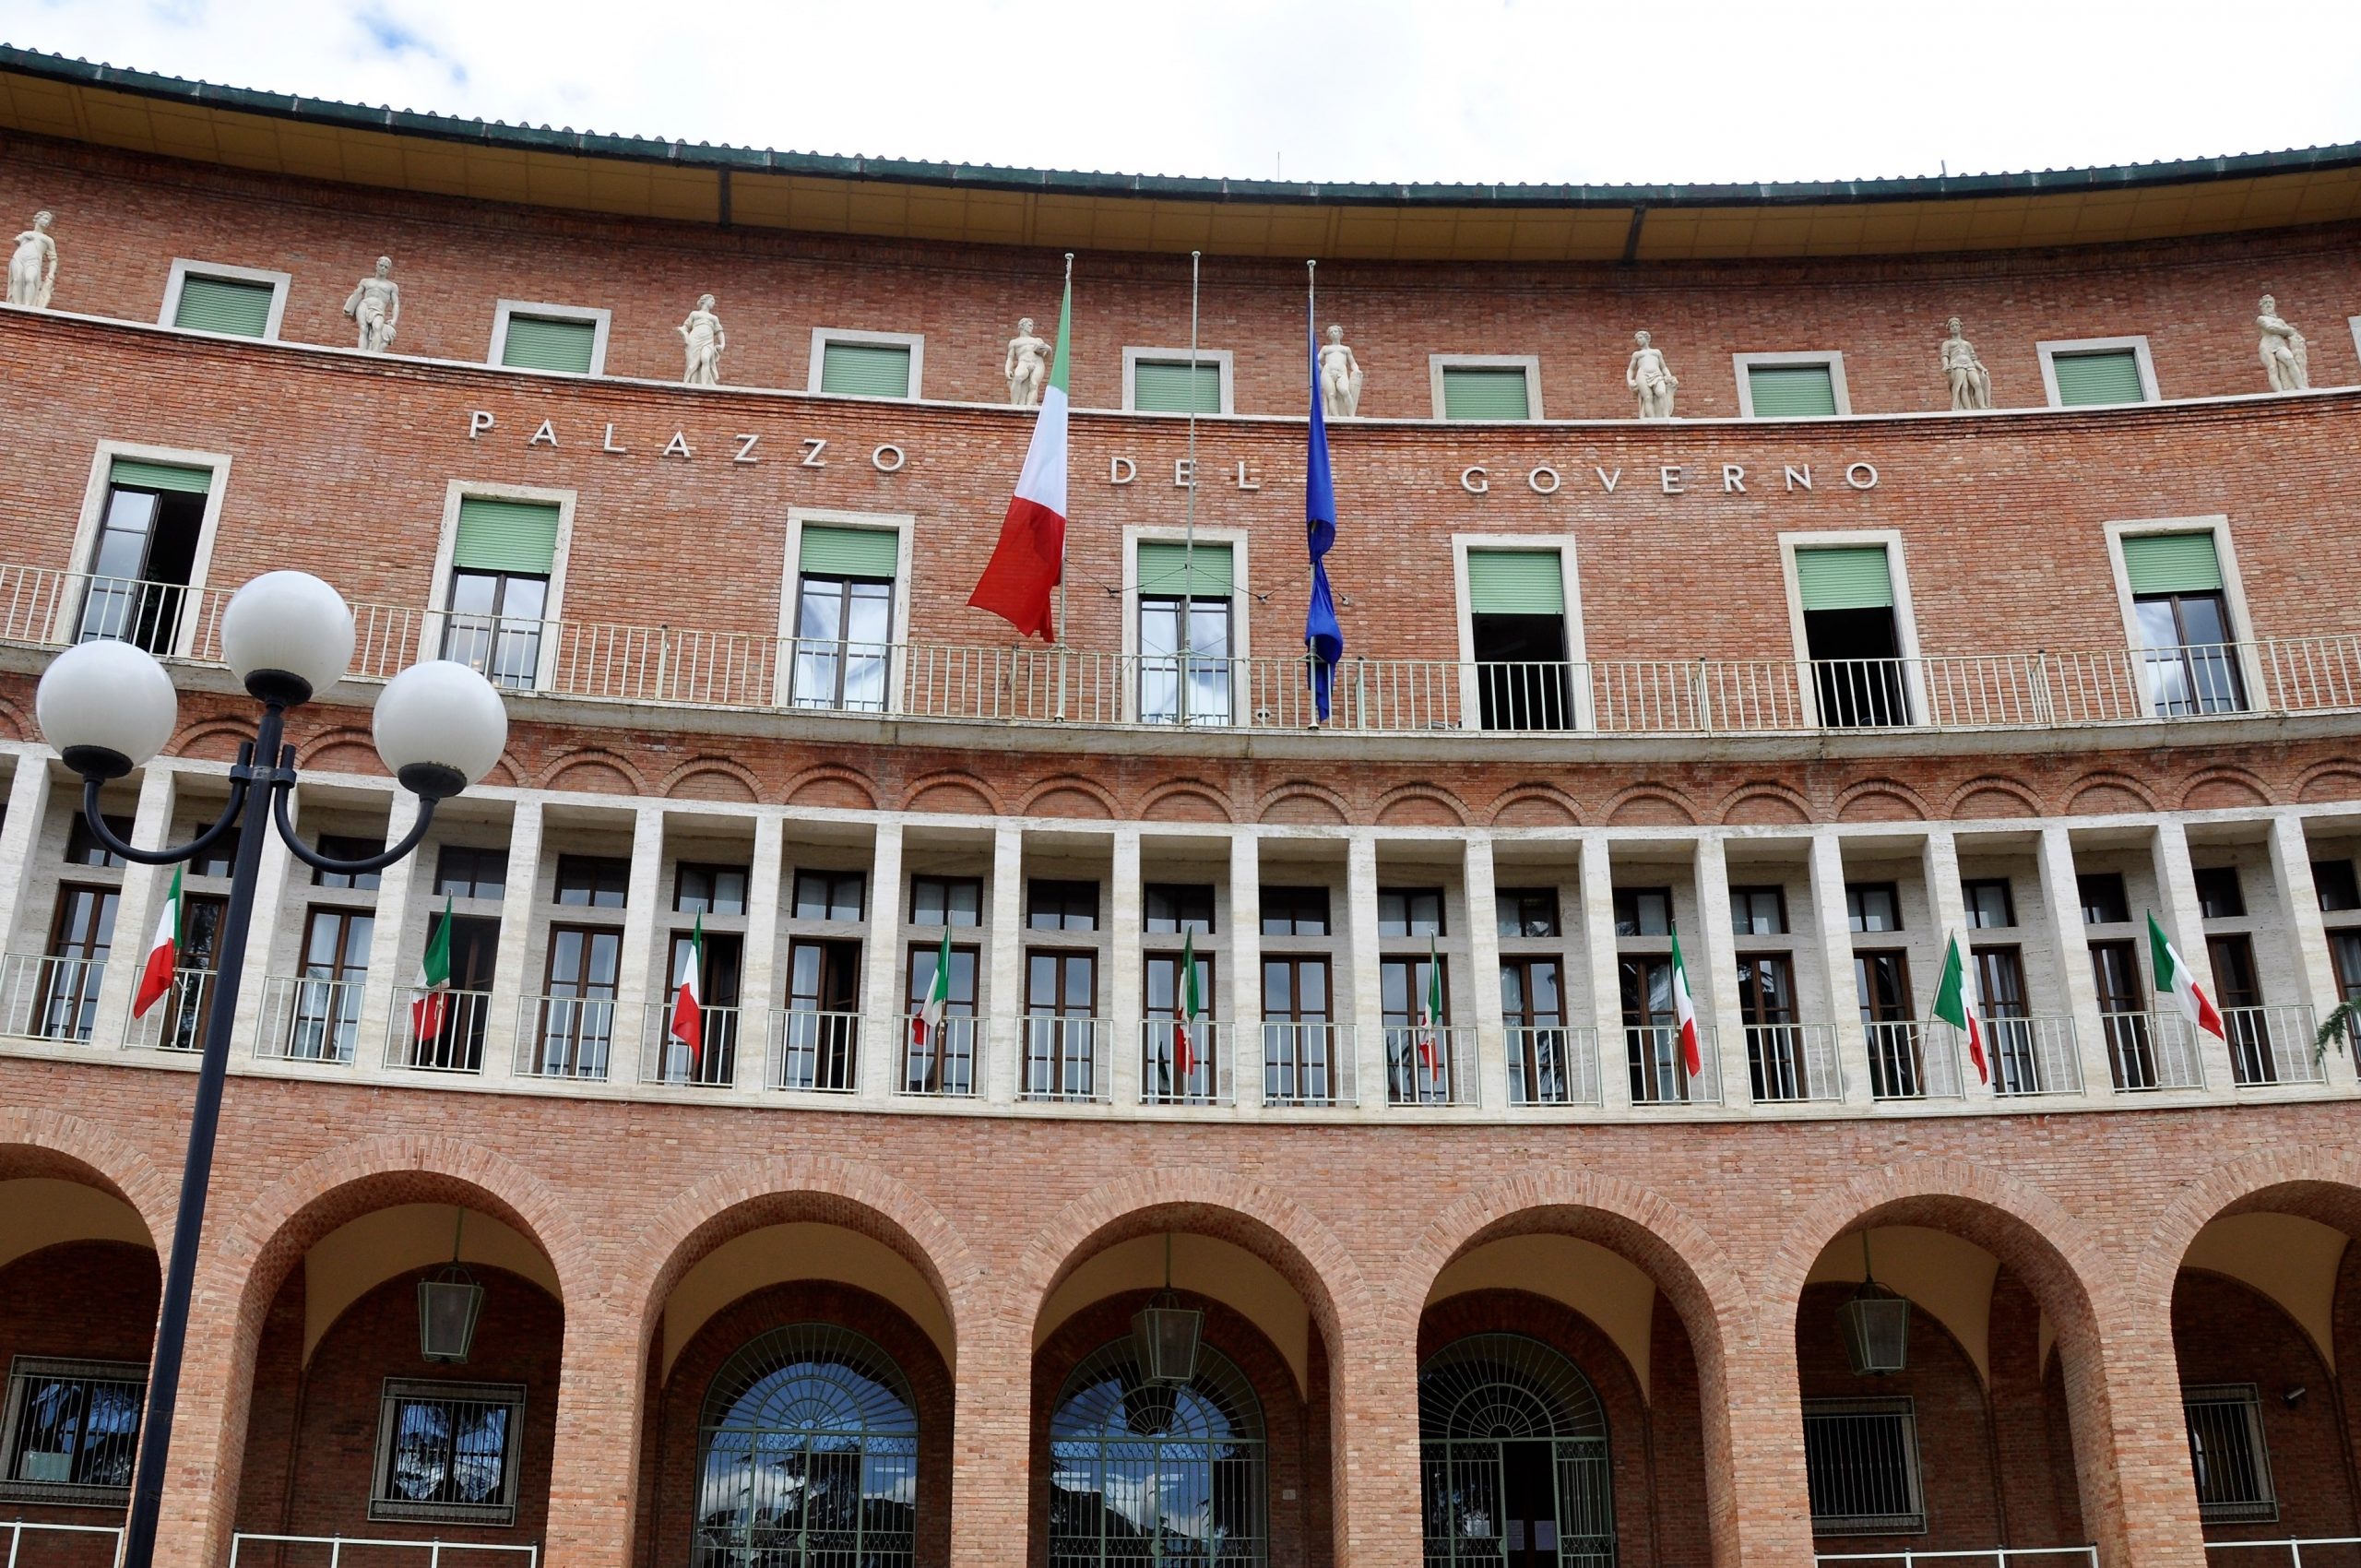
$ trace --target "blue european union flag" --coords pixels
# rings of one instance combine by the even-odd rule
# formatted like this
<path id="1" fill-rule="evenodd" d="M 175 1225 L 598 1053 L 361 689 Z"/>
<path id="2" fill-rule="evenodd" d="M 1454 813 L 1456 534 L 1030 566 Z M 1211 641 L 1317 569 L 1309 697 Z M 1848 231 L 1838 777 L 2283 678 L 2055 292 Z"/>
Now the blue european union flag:
<path id="1" fill-rule="evenodd" d="M 1335 671 L 1343 655 L 1344 642 L 1325 567 L 1325 557 L 1335 540 L 1336 513 L 1323 411 L 1320 394 L 1317 327 L 1309 327 L 1311 352 L 1309 444 L 1306 491 L 1307 541 L 1312 574 L 1304 636 L 1310 658 L 1308 668 L 1317 716 L 1322 723 L 1329 720 Z"/>

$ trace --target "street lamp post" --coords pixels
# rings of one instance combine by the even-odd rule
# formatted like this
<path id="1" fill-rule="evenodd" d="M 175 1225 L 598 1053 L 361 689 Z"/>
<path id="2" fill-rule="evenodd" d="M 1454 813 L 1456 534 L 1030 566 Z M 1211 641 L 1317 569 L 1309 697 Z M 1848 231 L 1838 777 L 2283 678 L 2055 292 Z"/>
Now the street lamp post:
<path id="1" fill-rule="evenodd" d="M 185 845 L 144 851 L 118 839 L 99 812 L 101 787 L 153 759 L 177 728 L 177 694 L 161 665 L 146 651 L 121 640 L 83 643 L 54 659 L 40 683 L 36 709 L 41 731 L 83 781 L 82 814 L 89 830 L 115 855 L 150 866 L 187 861 L 236 830 L 237 847 L 230 897 L 217 942 L 217 987 L 208 1019 L 175 1223 L 165 1277 L 119 1568 L 151 1568 L 219 1116 L 264 842 L 274 827 L 293 855 L 317 869 L 355 873 L 381 869 L 414 851 L 429 829 L 438 803 L 479 781 L 496 764 L 506 743 L 506 716 L 498 694 L 481 675 L 463 664 L 438 660 L 416 664 L 389 682 L 374 705 L 374 733 L 380 757 L 400 784 L 420 798 L 416 823 L 402 841 L 377 855 L 346 861 L 323 855 L 300 841 L 289 818 L 288 799 L 297 778 L 293 747 L 282 743 L 285 715 L 344 676 L 356 636 L 350 610 L 330 586 L 306 574 L 279 570 L 257 576 L 231 597 L 219 633 L 226 662 L 262 708 L 254 739 L 240 747 L 227 806 L 218 820 Z"/>

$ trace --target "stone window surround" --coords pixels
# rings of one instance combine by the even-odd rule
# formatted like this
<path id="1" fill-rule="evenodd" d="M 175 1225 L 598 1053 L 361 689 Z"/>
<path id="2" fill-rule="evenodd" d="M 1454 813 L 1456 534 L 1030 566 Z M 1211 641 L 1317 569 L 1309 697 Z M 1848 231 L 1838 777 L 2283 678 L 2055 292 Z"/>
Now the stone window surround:
<path id="1" fill-rule="evenodd" d="M 1431 353 L 1428 356 L 1432 418 L 1439 422 L 1447 421 L 1445 398 L 1445 372 L 1451 369 L 1522 367 L 1525 373 L 1528 408 L 1527 423 L 1545 420 L 1540 382 L 1540 362 L 1539 355 Z"/>
<path id="2" fill-rule="evenodd" d="M 1786 367 L 1824 365 L 1829 369 L 1837 417 L 1846 417 L 1852 414 L 1843 352 L 1833 350 L 1736 352 L 1731 354 L 1739 417 L 1746 419 L 1758 418 L 1753 408 L 1750 371 L 1756 367 Z"/>
<path id="3" fill-rule="evenodd" d="M 908 348 L 909 351 L 909 376 L 907 401 L 922 401 L 922 377 L 925 339 L 924 334 L 826 327 L 812 327 L 806 391 L 813 394 L 821 394 L 825 345 L 834 342 L 851 345 Z M 854 396 L 849 394 L 829 394 L 829 396 Z"/>
<path id="4" fill-rule="evenodd" d="M 2240 679 L 2250 705 L 2265 690 L 2260 661 L 2244 598 L 2243 588 L 2227 514 L 2209 514 L 2177 517 L 2107 520 L 2103 526 L 2112 585 L 2118 600 L 2127 650 L 2135 656 L 2142 646 L 2124 551 L 2125 538 L 2165 534 L 2211 533 L 2223 579 L 2223 595 L 2231 632 L 2236 647 Z"/>
<path id="5" fill-rule="evenodd" d="M 801 533 L 806 526 L 858 529 L 896 534 L 896 551 L 890 615 L 889 641 L 897 647 L 909 641 L 916 515 L 908 513 L 876 513 L 791 505 L 788 509 L 783 541 L 781 592 L 777 633 L 781 648 L 794 646 L 800 595 Z M 887 710 L 900 712 L 908 660 L 888 658 Z M 773 702 L 781 708 L 789 708 L 794 660 L 789 657 L 776 660 Z M 813 374 L 816 382 L 818 341 L 815 337 Z"/>
<path id="6" fill-rule="evenodd" d="M 1126 589 L 1121 624 L 1121 651 L 1124 669 L 1134 673 L 1123 683 L 1121 710 L 1125 723 L 1136 721 L 1138 696 L 1137 659 L 1139 651 L 1139 547 L 1143 542 L 1180 543 L 1187 540 L 1189 530 L 1168 526 L 1125 524 L 1122 532 L 1122 566 Z M 1231 552 L 1231 658 L 1241 660 L 1250 654 L 1249 624 L 1253 596 L 1248 590 L 1252 530 L 1246 528 L 1200 527 L 1194 530 L 1198 542 L 1228 545 Z M 1243 682 L 1234 680 L 1231 695 L 1233 708 L 1247 693 Z"/>
<path id="7" fill-rule="evenodd" d="M 191 276 L 238 282 L 268 284 L 274 291 L 261 340 L 276 341 L 279 337 L 292 277 L 284 271 L 175 257 L 172 261 L 158 319 L 160 326 L 190 332 L 197 329 L 176 327 L 175 320 L 185 280 Z"/>
<path id="8" fill-rule="evenodd" d="M 527 502 L 558 505 L 558 526 L 542 618 L 546 624 L 560 621 L 564 609 L 564 585 L 568 564 L 577 494 L 574 490 L 455 480 L 449 480 L 430 578 L 432 598 L 421 614 L 416 659 L 426 660 L 440 658 L 455 564 L 456 537 L 462 502 L 469 498 Z M 535 687 L 544 687 L 552 680 L 559 651 L 557 637 L 543 635 L 538 651 Z"/>
<path id="9" fill-rule="evenodd" d="M 501 298 L 497 300 L 486 363 L 493 368 L 517 370 L 518 374 L 542 374 L 558 373 L 522 370 L 502 364 L 510 319 L 517 315 L 588 323 L 595 327 L 590 364 L 585 375 L 594 377 L 603 375 L 611 324 L 611 309 Z"/>
<path id="10" fill-rule="evenodd" d="M 2043 339 L 2035 343 L 2047 407 L 2054 409 L 2065 407 L 2060 398 L 2054 359 L 2058 354 L 2129 349 L 2133 351 L 2143 393 L 2142 402 L 2154 403 L 2164 400 L 2153 362 L 2149 339 L 2142 334 L 2070 339 Z"/>
<path id="11" fill-rule="evenodd" d="M 211 470 L 212 477 L 206 498 L 197 547 L 189 573 L 188 600 L 194 605 L 206 587 L 232 464 L 231 455 L 105 439 L 95 446 L 89 474 L 68 558 L 70 570 L 87 574 L 104 517 L 113 465 L 117 457 Z M 52 642 L 71 644 L 73 628 L 79 617 L 88 583 L 83 582 L 58 595 L 51 632 Z M 184 612 L 175 636 L 175 652 L 185 655 L 192 649 L 202 616 Z"/>
<path id="12" fill-rule="evenodd" d="M 1210 363 L 1218 371 L 1219 404 L 1217 414 L 1204 417 L 1229 416 L 1234 412 L 1234 356 L 1232 350 L 1222 349 L 1158 348 L 1125 345 L 1121 351 L 1122 412 L 1156 412 L 1157 417 L 1183 418 L 1187 416 L 1137 410 L 1135 401 L 1136 368 L 1141 362 L 1187 363 L 1193 358 L 1201 367 Z"/>
<path id="13" fill-rule="evenodd" d="M 1565 606 L 1565 643 L 1568 664 L 1580 668 L 1586 660 L 1586 636 L 1581 596 L 1577 536 L 1572 532 L 1548 534 L 1523 533 L 1454 532 L 1451 536 L 1453 612 L 1457 640 L 1459 695 L 1463 715 L 1479 711 L 1478 672 L 1475 661 L 1468 560 L 1470 550 L 1510 549 L 1559 555 Z M 1594 728 L 1593 697 L 1589 680 L 1572 681 L 1572 723 L 1577 731 Z"/>
<path id="14" fill-rule="evenodd" d="M 1786 531 L 1778 534 L 1784 592 L 1791 630 L 1793 657 L 1799 671 L 1808 666 L 1809 653 L 1797 564 L 1798 549 L 1884 546 L 1892 590 L 1898 647 L 1914 729 L 1926 726 L 1928 708 L 1903 531 L 1889 529 Z M 1817 721 L 1817 692 L 1805 681 L 1798 689 L 1799 701 Z"/>

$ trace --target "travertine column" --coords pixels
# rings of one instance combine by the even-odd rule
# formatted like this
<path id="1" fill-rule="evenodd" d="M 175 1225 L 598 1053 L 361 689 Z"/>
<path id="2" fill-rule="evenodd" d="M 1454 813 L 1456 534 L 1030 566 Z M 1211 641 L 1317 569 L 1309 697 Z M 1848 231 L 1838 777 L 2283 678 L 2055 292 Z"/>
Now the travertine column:
<path id="1" fill-rule="evenodd" d="M 1137 1104 L 1141 1085 L 1140 1044 L 1145 1006 L 1142 940 L 1144 922 L 1140 832 L 1136 824 L 1119 825 L 1114 831 L 1110 873 L 1108 966 L 1105 1008 L 1109 1025 L 1103 1032 L 1109 1055 L 1100 1067 L 1109 1072 L 1114 1104 Z"/>
<path id="2" fill-rule="evenodd" d="M 1581 836 L 1579 866 L 1581 915 L 1593 1024 L 1597 1039 L 1597 1069 L 1604 1109 L 1628 1111 L 1631 1103 L 1628 1055 L 1620 1002 L 1620 987 L 1613 904 L 1612 873 L 1608 836 L 1600 831 Z"/>
<path id="3" fill-rule="evenodd" d="M 1960 942 L 1964 963 L 1973 963 L 1958 866 L 1955 836 L 1948 827 L 1929 827 L 1923 844 L 1922 873 L 1934 926 L 1935 974 L 1938 981 L 1946 944 L 1955 935 Z M 1988 1055 L 1981 1072 L 1972 1059 L 1966 1038 L 1945 1028 L 1939 1035 L 1949 1037 L 1964 1099 L 1988 1099 L 1994 1096 L 1993 1064 Z M 1930 991 L 1919 1004 L 1920 1015 L 1930 1016 L 1934 994 Z M 1934 1051 L 1939 1032 L 1930 1027 L 1927 1032 L 1925 1050 Z"/>
<path id="4" fill-rule="evenodd" d="M 421 932 L 418 949 L 407 948 L 408 912 L 414 903 L 409 890 L 421 879 L 432 887 L 433 870 L 419 863 L 433 855 L 433 848 L 422 848 L 380 872 L 370 960 L 364 978 L 355 1049 L 356 1063 L 365 1070 L 380 1068 L 392 1060 L 409 1060 L 406 1050 L 389 1058 L 388 1044 L 407 1045 L 408 1035 L 392 1035 L 393 1001 L 397 986 L 414 979 L 426 934 Z M 419 802 L 415 795 L 405 790 L 395 791 L 390 801 L 386 843 L 389 848 L 405 837 L 415 824 Z M 440 918 L 439 905 L 430 920 Z"/>
<path id="5" fill-rule="evenodd" d="M 291 1028 L 292 994 L 272 998 L 270 978 L 279 956 L 284 920 L 291 919 L 299 962 L 286 967 L 289 974 L 300 972 L 300 945 L 305 934 L 302 888 L 310 875 L 274 830 L 265 836 L 261 849 L 254 905 L 253 929 L 246 954 L 233 1023 L 233 1041 L 247 1041 L 246 1054 L 285 1055 L 286 1039 L 283 1034 L 266 1043 L 261 1035 L 266 1024 L 279 1032 Z M 299 784 L 286 797 L 289 825 L 298 835 L 303 834 L 304 789 Z M 247 809 L 270 809 L 267 798 Z M 240 1052 L 233 1042 L 232 1057 Z"/>
<path id="6" fill-rule="evenodd" d="M 488 1080 L 510 1076 L 518 1052 L 520 1037 L 528 1043 L 527 1067 L 533 1065 L 529 1052 L 537 1049 L 538 1010 L 528 1011 L 528 999 L 540 995 L 543 977 L 528 969 L 528 959 L 535 911 L 543 825 L 541 802 L 534 799 L 517 799 L 512 818 L 485 1050 L 484 1074 Z"/>
<path id="7" fill-rule="evenodd" d="M 1810 834 L 1809 869 L 1816 931 L 1814 936 L 1823 971 L 1834 1033 L 1836 1057 L 1843 1080 L 1845 1103 L 1865 1107 L 1874 1100 L 1874 1087 L 1866 1034 L 1860 1016 L 1845 888 L 1841 839 L 1834 832 L 1823 829 Z"/>
<path id="8" fill-rule="evenodd" d="M 2184 826 L 2177 818 L 2163 817 L 2156 822 L 2153 849 L 2156 881 L 2164 908 L 2156 912 L 2169 939 L 2199 985 L 2218 1003 L 2218 990 L 2211 967 L 2203 920 Z M 2177 1022 L 2165 1027 L 2184 1028 L 2192 1038 L 2209 1097 L 2230 1099 L 2236 1093 L 2236 1079 L 2226 1041 Z M 2157 991 L 2152 999 L 2158 1013 L 2170 1017 L 2176 1006 L 2168 992 Z M 2146 910 L 2131 910 L 2135 924 L 2144 926 Z"/>
<path id="9" fill-rule="evenodd" d="M 902 955 L 902 932 L 904 922 L 903 824 L 889 821 L 877 824 L 869 884 L 869 925 L 864 938 L 860 1070 L 860 1094 L 863 1099 L 890 1099 L 898 1075 L 907 1028 L 903 1019 L 905 975 Z"/>
<path id="10" fill-rule="evenodd" d="M 2113 1072 L 2105 1019 L 2100 1016 L 2070 829 L 2058 824 L 2042 827 L 2038 848 L 2038 866 L 2043 902 L 2047 912 L 2061 979 L 2063 1005 L 2074 1023 L 2086 1095 L 2102 1099 L 2112 1092 Z"/>
<path id="11" fill-rule="evenodd" d="M 670 901 L 664 897 L 662 866 L 665 846 L 665 814 L 662 805 L 649 802 L 635 809 L 617 996 L 617 1036 L 630 1030 L 628 1046 L 618 1037 L 615 1055 L 628 1054 L 641 1082 L 651 1081 L 662 1064 L 662 1003 L 672 982 L 667 933 Z M 621 1061 L 611 1065 L 611 1077 L 621 1078 L 624 1065 Z"/>
<path id="12" fill-rule="evenodd" d="M 32 884 L 31 862 L 50 800 L 52 756 L 43 749 L 18 752 L 13 761 L 5 820 L 0 822 L 0 915 L 6 919 L 12 950 L 39 951 L 39 939 L 27 926 L 28 910 L 22 908 L 28 888 Z M 28 988 L 21 1005 L 30 1008 L 32 992 Z"/>
<path id="13" fill-rule="evenodd" d="M 152 928 L 174 868 L 126 862 L 109 960 L 101 980 L 90 1044 L 111 1048 L 124 1041 L 137 983 L 143 972 Z M 170 839 L 175 776 L 166 768 L 152 763 L 143 773 L 130 842 L 136 848 L 152 849 L 165 847 Z"/>
<path id="14" fill-rule="evenodd" d="M 1466 842 L 1463 876 L 1466 909 L 1469 968 L 1467 1002 L 1463 1004 L 1475 1030 L 1477 1077 L 1475 1102 L 1497 1111 L 1508 1104 L 1507 1063 L 1500 980 L 1500 949 L 1495 895 L 1494 853 L 1490 838 L 1478 837 Z"/>
<path id="15" fill-rule="evenodd" d="M 1378 876 L 1375 837 L 1366 831 L 1356 831 L 1349 840 L 1346 920 L 1347 949 L 1350 956 L 1350 1007 L 1338 1006 L 1338 1016 L 1357 1026 L 1356 1089 L 1360 1105 L 1381 1107 L 1387 1103 L 1388 1088 L 1381 975 L 1381 946 L 1378 932 Z"/>
<path id="16" fill-rule="evenodd" d="M 743 1089 L 765 1089 L 771 1082 L 770 1051 L 773 1010 L 784 1007 L 784 982 L 780 971 L 782 881 L 784 874 L 784 819 L 777 814 L 766 812 L 754 818 L 754 836 L 746 901 L 746 932 L 740 988 L 739 1087 Z"/>
<path id="17" fill-rule="evenodd" d="M 1715 1061 L 1705 1064 L 1715 1075 L 1722 1104 L 1739 1109 L 1751 1103 L 1747 1042 L 1736 980 L 1735 932 L 1731 917 L 1726 845 L 1722 837 L 1708 833 L 1695 842 L 1695 886 L 1699 906 L 1694 955 L 1684 945 L 1683 956 L 1699 1017 L 1714 1030 Z"/>
<path id="18" fill-rule="evenodd" d="M 1224 1029 L 1237 1102 L 1241 1105 L 1260 1105 L 1264 1089 L 1260 933 L 1259 838 L 1250 831 L 1239 831 L 1228 840 L 1228 897 L 1225 957 L 1229 968 L 1228 1014 Z"/>
<path id="19" fill-rule="evenodd" d="M 989 921 L 984 952 L 986 972 L 979 1000 L 979 1039 L 986 1040 L 988 1099 L 994 1103 L 1010 1103 L 1015 1100 L 1020 1081 L 1024 1002 L 1023 916 L 1023 845 L 1021 829 L 1003 824 L 994 830 Z"/>
<path id="20" fill-rule="evenodd" d="M 2279 915 L 2284 921 L 2301 989 L 2300 999 L 2314 1010 L 2299 1049 L 2310 1051 L 2309 1031 L 2340 1003 L 2340 989 L 2321 915 L 2302 818 L 2292 812 L 2278 812 L 2270 816 L 2270 853 L 2280 902 Z M 2322 1058 L 2322 1073 L 2329 1082 L 2352 1083 L 2355 1065 L 2354 1055 L 2331 1050 Z"/>

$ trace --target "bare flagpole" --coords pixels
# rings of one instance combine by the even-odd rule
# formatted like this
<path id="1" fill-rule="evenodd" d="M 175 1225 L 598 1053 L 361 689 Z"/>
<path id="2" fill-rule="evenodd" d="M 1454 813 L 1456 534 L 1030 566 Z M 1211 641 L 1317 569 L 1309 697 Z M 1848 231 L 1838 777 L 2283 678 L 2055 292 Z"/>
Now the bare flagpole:
<path id="1" fill-rule="evenodd" d="M 1055 719 L 1062 720 L 1065 718 L 1066 657 L 1069 631 L 1067 624 L 1067 537 L 1072 529 L 1071 501 L 1066 505 L 1068 515 L 1061 530 L 1061 556 L 1058 583 L 1057 632 L 1058 662 Z M 1062 339 L 1071 330 L 1070 312 L 1062 311 L 1062 339 L 1053 350 L 1053 356 L 1070 353 L 1069 345 Z M 1064 299 L 1070 300 L 1072 274 L 1075 253 L 1064 253 Z M 1067 444 L 1067 471 L 1071 471 L 1071 438 L 1069 434 Z M 1069 422 L 1071 404 L 1069 397 Z"/>
<path id="2" fill-rule="evenodd" d="M 1189 702 L 1192 645 L 1193 549 L 1193 521 L 1198 482 L 1196 435 L 1196 412 L 1200 322 L 1199 288 L 1201 252 L 1192 251 L 1191 368 L 1188 438 L 1188 458 L 1191 481 L 1184 501 L 1184 538 L 1183 579 L 1178 621 L 1179 687 L 1177 695 L 1182 724 L 1190 720 Z"/>
<path id="3" fill-rule="evenodd" d="M 1312 377 L 1311 396 L 1316 398 L 1321 396 L 1316 358 L 1311 358 L 1310 345 L 1317 344 L 1316 275 L 1316 259 L 1307 258 L 1307 274 L 1308 368 Z M 1316 653 L 1307 623 L 1303 640 L 1306 650 L 1308 683 L 1312 686 L 1314 697 L 1311 728 L 1320 729 L 1320 719 L 1316 698 L 1316 685 L 1319 676 Z"/>

